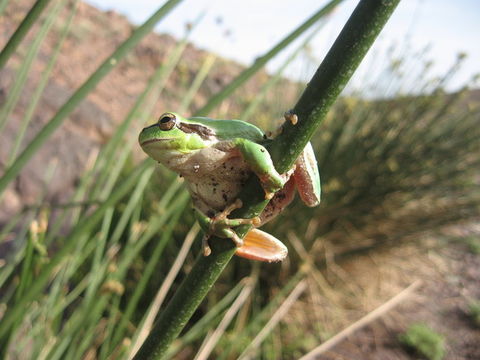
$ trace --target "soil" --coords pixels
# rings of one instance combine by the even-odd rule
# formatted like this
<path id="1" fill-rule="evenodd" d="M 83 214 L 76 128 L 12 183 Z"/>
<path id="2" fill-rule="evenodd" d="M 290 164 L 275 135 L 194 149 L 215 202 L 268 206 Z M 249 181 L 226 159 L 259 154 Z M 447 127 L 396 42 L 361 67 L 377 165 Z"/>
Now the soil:
<path id="1" fill-rule="evenodd" d="M 401 346 L 398 337 L 413 323 L 423 323 L 444 337 L 446 352 L 445 359 L 480 359 L 480 326 L 476 325 L 468 315 L 469 301 L 480 299 L 480 255 L 472 252 L 465 243 L 440 241 L 438 238 L 419 241 L 366 256 L 362 256 L 339 265 L 348 276 L 349 288 L 355 287 L 356 296 L 354 300 L 355 304 L 344 304 L 343 309 L 334 311 L 337 322 L 330 331 L 330 337 L 391 298 L 416 280 L 421 280 L 421 287 L 399 305 L 318 357 L 317 359 L 330 360 L 363 359 L 367 360 L 410 359 L 419 359 L 423 357 Z M 480 227 L 471 225 L 468 230 L 462 230 L 480 239 Z M 349 290 L 340 286 L 337 290 L 343 297 Z M 338 318 L 351 320 L 338 325 Z M 451 228 L 448 232 L 451 240 Z M 344 316 L 337 316 L 341 311 Z"/>

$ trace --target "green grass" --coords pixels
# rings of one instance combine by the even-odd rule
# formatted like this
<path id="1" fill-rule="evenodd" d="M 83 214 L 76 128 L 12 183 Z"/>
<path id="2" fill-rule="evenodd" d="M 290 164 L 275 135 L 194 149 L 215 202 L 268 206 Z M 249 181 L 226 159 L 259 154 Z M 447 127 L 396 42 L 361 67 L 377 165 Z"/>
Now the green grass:
<path id="1" fill-rule="evenodd" d="M 480 238 L 476 236 L 467 236 L 463 241 L 467 244 L 471 253 L 478 255 L 480 255 Z"/>
<path id="2" fill-rule="evenodd" d="M 171 298 L 194 265 L 200 250 L 200 234 L 196 235 L 189 197 L 181 181 L 172 173 L 149 161 L 134 163 L 132 153 L 136 146 L 136 135 L 129 130 L 157 117 L 152 108 L 157 98 L 168 93 L 185 109 L 196 110 L 191 104 L 197 93 L 208 94 L 209 71 L 221 60 L 206 56 L 197 74 L 190 75 L 181 59 L 187 40 L 186 36 L 169 54 L 150 79 L 107 143 L 83 172 L 70 199 L 64 204 L 46 203 L 44 193 L 12 217 L 0 232 L 0 242 L 13 240 L 16 246 L 0 269 L 1 300 L 0 351 L 10 358 L 82 359 L 86 357 L 126 359 L 142 336 L 142 330 L 156 314 L 164 312 L 164 304 Z M 181 353 L 192 359 L 204 341 L 216 330 L 216 346 L 210 348 L 211 357 L 222 359 L 237 357 L 246 349 L 254 356 L 275 358 L 284 353 L 297 357 L 323 339 L 316 335 L 302 341 L 301 328 L 297 338 L 291 336 L 288 315 L 275 322 L 271 322 L 279 308 L 291 306 L 290 300 L 306 295 L 325 296 L 317 287 L 302 290 L 305 279 L 317 279 L 325 255 L 318 250 L 319 238 L 338 245 L 336 255 L 352 254 L 368 245 L 396 244 L 407 236 L 473 217 L 480 203 L 473 179 L 475 166 L 479 164 L 478 139 L 478 107 L 465 108 L 460 105 L 469 88 L 452 95 L 443 93 L 444 81 L 429 88 L 417 79 L 417 84 L 403 83 L 402 87 L 415 86 L 427 89 L 421 97 L 396 94 L 390 99 L 375 101 L 358 96 L 362 89 L 351 91 L 352 96 L 340 98 L 330 111 L 313 140 L 319 162 L 324 191 L 322 207 L 308 210 L 296 202 L 281 220 L 268 225 L 267 229 L 286 242 L 288 232 L 297 233 L 312 261 L 306 266 L 306 260 L 291 247 L 289 260 L 283 264 L 261 265 L 234 258 L 225 268 L 212 291 L 208 293 L 179 337 L 168 348 L 167 357 L 173 358 Z M 211 111 L 220 114 L 230 107 L 234 113 L 245 112 L 251 119 L 271 130 L 278 125 L 272 121 L 285 111 L 285 103 L 295 104 L 296 98 L 283 98 L 285 83 L 280 72 L 265 82 L 256 102 L 242 87 L 261 67 L 258 62 L 237 78 L 223 91 L 207 100 L 202 111 L 221 103 L 222 107 Z M 59 44 L 54 51 L 20 126 L 7 170 L 1 180 L 3 189 L 13 181 L 36 150 L 51 139 L 54 130 L 120 59 L 118 50 L 109 58 L 54 116 L 50 122 L 19 156 L 14 156 L 25 141 L 24 130 L 39 109 L 37 105 L 61 48 Z M 318 11 L 271 49 L 266 49 L 262 65 L 304 32 L 330 11 L 336 0 Z M 58 18 L 53 28 L 61 40 L 76 30 L 71 26 L 75 13 L 74 3 L 70 3 L 68 19 Z M 27 55 L 19 61 L 26 75 L 37 50 L 21 42 L 20 49 Z M 134 42 L 124 43 L 120 55 L 127 57 L 128 51 L 153 24 L 151 19 L 148 26 L 136 28 Z M 283 68 L 293 59 L 303 57 L 310 38 L 305 38 L 305 42 L 292 51 Z M 167 79 L 179 77 L 186 93 L 165 87 Z M 45 184 L 59 170 L 46 164 Z M 187 239 L 193 248 L 175 262 Z M 50 7 L 39 21 L 51 20 L 54 8 Z M 332 329 L 310 323 L 324 333 L 335 333 Z M 16 110 L 12 99 L 6 114 Z M 165 9 L 151 18 L 157 19 L 169 9 Z M 40 44 L 42 31 L 35 40 Z M 308 306 L 304 312 L 313 313 Z"/>
<path id="3" fill-rule="evenodd" d="M 480 301 L 478 300 L 473 300 L 469 302 L 468 316 L 472 319 L 472 321 L 476 326 L 480 328 Z"/>
<path id="4" fill-rule="evenodd" d="M 402 333 L 399 337 L 400 342 L 408 348 L 415 351 L 416 353 L 429 360 L 440 360 L 444 358 L 445 354 L 445 341 L 442 335 L 439 334 L 425 324 L 420 323 L 411 325 L 403 335 Z"/>

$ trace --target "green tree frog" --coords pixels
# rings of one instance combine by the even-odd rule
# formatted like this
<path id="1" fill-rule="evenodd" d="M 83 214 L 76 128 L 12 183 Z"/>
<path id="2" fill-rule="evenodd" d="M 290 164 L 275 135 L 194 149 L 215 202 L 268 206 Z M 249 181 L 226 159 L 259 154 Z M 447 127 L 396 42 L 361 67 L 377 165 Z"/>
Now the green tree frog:
<path id="1" fill-rule="evenodd" d="M 253 125 L 239 120 L 218 120 L 202 117 L 185 118 L 173 112 L 167 112 L 160 116 L 158 122 L 143 129 L 139 136 L 139 142 L 142 148 L 150 157 L 179 174 L 184 178 L 190 192 L 199 222 L 206 235 L 203 244 L 204 255 L 211 254 L 207 239 L 212 235 L 233 240 L 237 246 L 236 255 L 249 259 L 271 262 L 283 260 L 289 252 L 283 243 L 271 235 L 255 228 L 270 220 L 285 208 L 292 200 L 297 189 L 303 201 L 309 206 L 317 206 L 320 201 L 320 180 L 316 160 L 309 142 L 291 170 L 284 174 L 280 174 L 276 171 L 269 153 L 264 146 L 270 141 L 260 129 Z M 252 219 L 228 219 L 231 211 L 242 206 L 237 196 L 252 173 L 258 176 L 264 190 L 266 199 L 272 199 L 259 217 Z M 254 228 L 241 240 L 232 228 L 242 224 L 252 224 Z"/>

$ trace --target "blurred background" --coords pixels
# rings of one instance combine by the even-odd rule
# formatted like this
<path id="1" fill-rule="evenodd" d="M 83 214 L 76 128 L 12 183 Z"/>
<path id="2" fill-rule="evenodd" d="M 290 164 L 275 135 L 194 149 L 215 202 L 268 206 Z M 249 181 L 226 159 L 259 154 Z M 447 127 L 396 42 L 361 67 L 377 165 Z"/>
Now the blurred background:
<path id="1" fill-rule="evenodd" d="M 50 0 L 35 19 L 31 11 L 42 1 L 0 0 L 0 48 L 4 48 L 27 16 L 32 16 L 29 30 L 0 70 L 0 317 L 0 357 L 15 359 L 126 359 L 138 348 L 153 321 L 190 269 L 200 249 L 200 236 L 182 180 L 168 170 L 146 161 L 136 141 L 140 129 L 168 110 L 191 116 L 208 108 L 208 117 L 251 121 L 266 131 L 279 127 L 284 112 L 294 105 L 359 1 L 264 1 L 260 2 L 182 1 L 145 36 L 137 35 L 144 22 L 162 6 L 152 1 L 92 1 Z M 415 283 L 416 289 L 399 304 L 313 359 L 408 359 L 420 356 L 430 359 L 480 359 L 480 228 L 479 221 L 480 109 L 478 25 L 479 2 L 472 1 L 403 0 L 313 138 L 322 181 L 322 205 L 311 210 L 296 202 L 265 229 L 286 243 L 291 254 L 282 264 L 261 264 L 234 258 L 167 356 L 178 359 L 230 359 L 241 358 L 298 359 Z M 271 50 L 302 24 L 297 37 L 277 51 Z M 232 93 L 223 95 L 222 89 L 231 87 Z M 129 50 L 123 44 L 135 40 Z"/>

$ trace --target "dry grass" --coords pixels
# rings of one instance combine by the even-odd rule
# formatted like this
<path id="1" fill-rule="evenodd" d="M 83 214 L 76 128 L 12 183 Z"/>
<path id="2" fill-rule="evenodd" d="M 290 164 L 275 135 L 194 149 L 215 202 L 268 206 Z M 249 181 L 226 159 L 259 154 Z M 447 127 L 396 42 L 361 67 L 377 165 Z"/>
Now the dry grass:
<path id="1" fill-rule="evenodd" d="M 424 285 L 402 305 L 388 312 L 385 316 L 371 324 L 367 329 L 360 331 L 320 358 L 344 359 L 347 354 L 361 360 L 366 353 L 366 348 L 373 358 L 409 358 L 397 341 L 397 334 L 404 330 L 416 319 L 426 322 L 446 335 L 449 353 L 453 354 L 459 351 L 470 351 L 468 346 L 474 344 L 474 336 L 480 335 L 475 329 L 469 328 L 468 322 L 462 322 L 457 315 L 467 312 L 469 298 L 477 296 L 479 290 L 475 285 L 480 279 L 480 272 L 473 270 L 480 265 L 480 257 L 468 252 L 468 246 L 452 243 L 446 243 L 437 237 L 425 235 L 418 235 L 415 242 L 404 242 L 399 246 L 380 249 L 374 252 L 354 257 L 337 263 L 331 258 L 325 261 L 325 269 L 307 271 L 308 291 L 292 309 L 286 321 L 288 328 L 300 328 L 307 329 L 296 337 L 292 337 L 289 341 L 303 343 L 305 351 L 310 350 L 315 338 L 318 345 L 378 307 L 416 281 L 421 280 Z M 448 227 L 443 232 L 451 238 L 455 234 L 475 231 L 473 224 L 470 228 L 462 226 Z M 453 341 L 457 332 L 464 334 L 463 342 Z M 324 283 L 319 287 L 318 278 L 319 274 L 323 275 Z M 464 275 L 469 269 L 473 272 L 470 277 Z"/>

